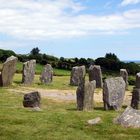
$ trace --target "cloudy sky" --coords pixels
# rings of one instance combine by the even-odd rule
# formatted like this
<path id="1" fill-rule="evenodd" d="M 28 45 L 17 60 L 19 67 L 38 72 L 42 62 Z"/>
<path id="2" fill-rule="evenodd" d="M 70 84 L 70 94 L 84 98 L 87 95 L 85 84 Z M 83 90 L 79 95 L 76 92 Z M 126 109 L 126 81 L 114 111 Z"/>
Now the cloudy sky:
<path id="1" fill-rule="evenodd" d="M 23 53 L 25 54 L 30 52 L 32 48 L 37 47 L 44 53 L 60 57 L 60 56 L 67 57 L 76 57 L 95 58 L 103 56 L 109 52 L 115 53 L 121 60 L 140 60 L 140 0 L 0 0 L 0 48 L 7 49 L 11 49 L 18 53 Z"/>

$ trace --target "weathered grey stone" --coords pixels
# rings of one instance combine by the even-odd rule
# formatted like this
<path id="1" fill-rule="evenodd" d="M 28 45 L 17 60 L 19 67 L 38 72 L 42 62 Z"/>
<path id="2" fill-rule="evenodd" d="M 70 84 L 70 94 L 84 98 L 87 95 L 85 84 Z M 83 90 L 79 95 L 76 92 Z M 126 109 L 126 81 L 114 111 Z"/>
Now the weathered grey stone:
<path id="1" fill-rule="evenodd" d="M 115 119 L 114 118 L 114 123 L 117 124 L 119 124 L 125 127 L 127 127 L 140 128 L 140 111 L 138 110 L 136 110 L 130 107 L 127 107 L 123 113 L 118 117 Z"/>
<path id="2" fill-rule="evenodd" d="M 136 87 L 136 88 L 140 88 L 140 72 L 136 74 L 136 85 L 135 83 Z"/>
<path id="3" fill-rule="evenodd" d="M 128 86 L 128 73 L 126 69 L 120 69 L 120 76 L 123 77 L 124 80 L 126 84 L 126 90 Z"/>
<path id="4" fill-rule="evenodd" d="M 115 78 L 111 78 L 105 79 L 103 87 L 103 93 L 104 109 L 107 110 L 112 109 L 117 110 L 121 108 L 125 94 L 125 82 L 122 77 L 117 77 Z"/>
<path id="5" fill-rule="evenodd" d="M 36 107 L 40 107 L 40 104 L 41 98 L 40 94 L 37 90 L 36 92 L 32 92 L 24 95 L 23 106 L 26 107 L 30 107 L 35 108 Z"/>
<path id="6" fill-rule="evenodd" d="M 16 58 L 18 57 L 10 56 L 12 57 L 7 58 L 6 62 L 3 64 L 2 73 L 1 71 L 0 80 L 0 86 L 7 86 L 11 85 L 13 78 L 14 74 L 16 71 L 16 64 L 18 59 Z"/>
<path id="7" fill-rule="evenodd" d="M 81 84 L 80 82 L 76 92 L 77 102 L 77 110 L 83 110 L 84 100 L 84 85 L 85 81 L 84 78 L 82 82 L 81 80 Z"/>
<path id="8" fill-rule="evenodd" d="M 89 68 L 89 81 L 91 81 L 95 80 L 96 82 L 96 87 L 98 88 L 102 88 L 103 87 L 102 76 L 101 67 L 98 65 L 91 65 Z"/>
<path id="9" fill-rule="evenodd" d="M 32 84 L 32 83 L 34 79 L 35 72 L 36 60 L 32 60 L 25 62 L 23 65 L 22 81 L 23 84 L 28 84 L 26 85 L 31 84 Z"/>
<path id="10" fill-rule="evenodd" d="M 131 107 L 134 107 L 132 108 L 136 109 L 140 110 L 140 88 L 133 88 L 133 91 L 131 103 Z"/>
<path id="11" fill-rule="evenodd" d="M 53 69 L 51 65 L 50 64 L 46 64 L 48 65 L 45 65 L 43 72 L 41 73 L 40 80 L 41 82 L 47 84 L 52 82 L 53 78 Z"/>
<path id="12" fill-rule="evenodd" d="M 94 107 L 93 102 L 93 98 L 94 94 L 93 96 L 96 86 L 96 81 L 94 80 L 95 81 L 86 82 L 84 88 L 84 101 L 83 110 L 86 111 L 92 111 Z"/>
<path id="13" fill-rule="evenodd" d="M 85 66 L 78 66 L 80 67 L 77 66 L 75 67 L 73 67 L 71 72 L 70 85 L 77 86 L 78 86 L 81 81 L 81 79 L 85 78 L 86 72 Z"/>
<path id="14" fill-rule="evenodd" d="M 89 120 L 86 122 L 90 125 L 95 125 L 100 123 L 101 122 L 101 118 L 99 117 L 97 117 L 97 118 Z"/>

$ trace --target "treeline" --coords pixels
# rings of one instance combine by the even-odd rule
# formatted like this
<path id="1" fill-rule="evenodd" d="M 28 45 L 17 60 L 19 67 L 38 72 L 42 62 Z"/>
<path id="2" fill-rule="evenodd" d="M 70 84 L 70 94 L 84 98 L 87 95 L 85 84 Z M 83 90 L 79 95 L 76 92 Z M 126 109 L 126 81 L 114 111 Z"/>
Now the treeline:
<path id="1" fill-rule="evenodd" d="M 117 72 L 115 71 L 119 71 L 122 68 L 128 69 L 127 70 L 129 74 L 134 74 L 134 75 L 138 72 L 140 72 L 140 66 L 137 64 L 133 62 L 127 63 L 125 63 L 119 60 L 119 59 L 115 54 L 111 53 L 108 53 L 104 56 L 106 57 L 101 57 L 94 60 L 91 58 L 86 58 L 88 59 L 82 58 L 66 58 L 62 57 L 58 58 L 50 55 L 40 53 L 40 51 L 38 47 L 34 48 L 33 48 L 29 54 L 17 54 L 14 52 L 10 50 L 4 50 L 0 49 L 0 61 L 3 62 L 9 57 L 12 55 L 17 56 L 19 61 L 21 62 L 25 62 L 32 59 L 36 59 L 37 63 L 44 65 L 48 63 L 49 63 L 55 68 L 70 70 L 75 66 L 85 65 L 87 69 L 92 64 L 100 65 L 102 69 L 103 72 L 112 71 Z"/>

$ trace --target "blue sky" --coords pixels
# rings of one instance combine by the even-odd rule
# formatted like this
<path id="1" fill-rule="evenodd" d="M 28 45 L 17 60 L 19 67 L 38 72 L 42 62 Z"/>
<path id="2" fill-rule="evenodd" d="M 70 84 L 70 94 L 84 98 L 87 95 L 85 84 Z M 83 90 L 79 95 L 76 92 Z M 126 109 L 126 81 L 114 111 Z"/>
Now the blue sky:
<path id="1" fill-rule="evenodd" d="M 41 50 L 41 52 L 59 57 L 63 56 L 68 58 L 75 57 L 96 58 L 101 57 L 110 52 L 114 53 L 122 60 L 140 60 L 140 0 L 12 0 L 10 1 L 0 0 L 0 48 L 5 49 L 9 49 L 13 50 L 18 53 L 26 54 L 30 52 L 32 48 L 37 47 Z"/>

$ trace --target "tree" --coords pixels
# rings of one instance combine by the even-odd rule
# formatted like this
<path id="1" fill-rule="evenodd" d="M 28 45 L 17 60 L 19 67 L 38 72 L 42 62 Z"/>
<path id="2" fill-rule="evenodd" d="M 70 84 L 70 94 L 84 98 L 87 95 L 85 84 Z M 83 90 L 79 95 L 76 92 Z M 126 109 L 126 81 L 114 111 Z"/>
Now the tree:
<path id="1" fill-rule="evenodd" d="M 38 47 L 34 48 L 33 48 L 30 53 L 32 55 L 38 55 L 40 51 Z"/>
<path id="2" fill-rule="evenodd" d="M 116 62 L 120 61 L 118 57 L 113 53 L 106 53 L 105 58 L 116 61 Z"/>

